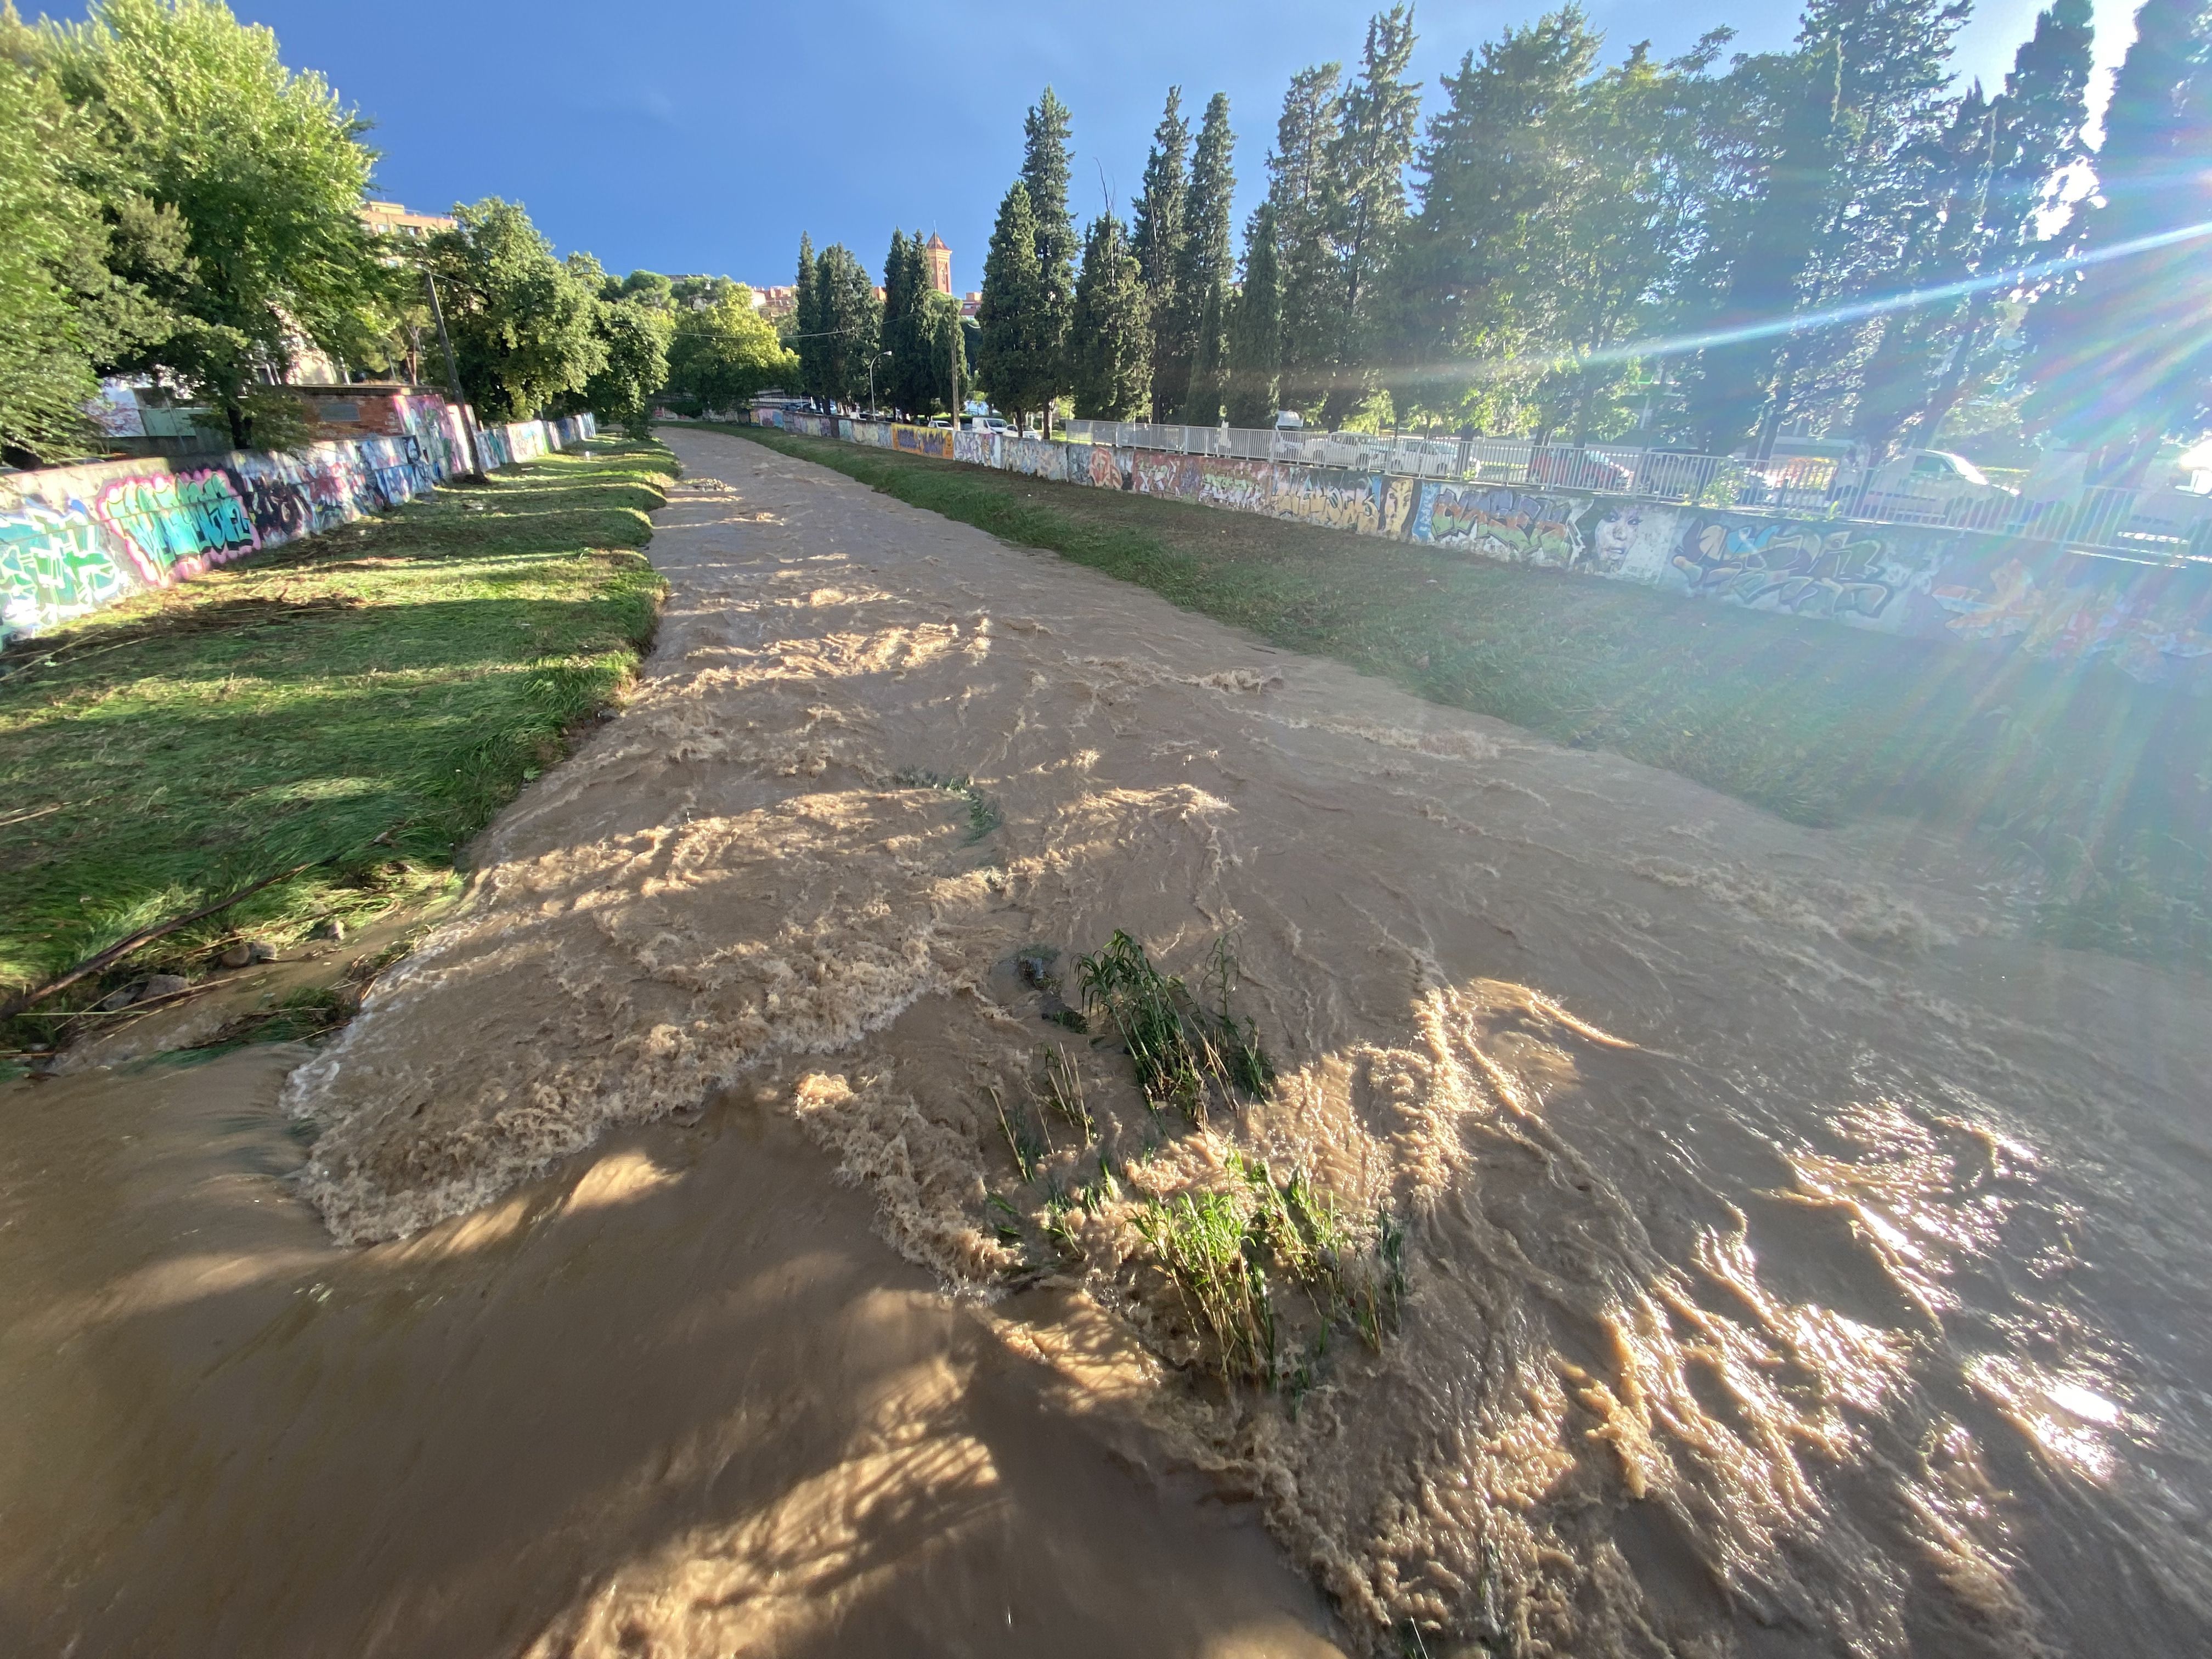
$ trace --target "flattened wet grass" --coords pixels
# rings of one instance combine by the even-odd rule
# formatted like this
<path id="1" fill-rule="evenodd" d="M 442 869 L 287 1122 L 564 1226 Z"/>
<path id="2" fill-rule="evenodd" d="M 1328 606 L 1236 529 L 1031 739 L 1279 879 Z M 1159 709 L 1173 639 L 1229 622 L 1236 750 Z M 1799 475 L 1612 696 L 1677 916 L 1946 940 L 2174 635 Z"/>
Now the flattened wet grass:
<path id="1" fill-rule="evenodd" d="M 446 488 L 395 513 L 285 547 L 16 645 L 0 658 L 0 798 L 8 803 L 0 871 L 0 998 L 37 984 L 145 927 L 211 902 L 268 873 L 314 858 L 328 862 L 162 940 L 41 1006 L 70 1008 L 157 967 L 191 970 L 225 941 L 247 933 L 287 944 L 331 918 L 348 926 L 448 885 L 457 850 L 529 779 L 565 751 L 568 728 L 617 695 L 654 629 L 660 581 L 640 551 L 676 465 L 658 444 L 603 441 L 499 473 L 488 485 Z M 45 1027 L 20 1021 L 14 1039 L 36 1041 Z"/>
<path id="2" fill-rule="evenodd" d="M 2037 878 L 2039 927 L 2055 941 L 2212 969 L 2212 702 L 2137 684 L 2102 663 L 2079 672 L 1947 642 L 1897 640 L 1814 621 L 1760 614 L 1570 574 L 1118 491 L 1073 486 L 829 441 L 736 426 L 714 428 L 842 472 L 896 499 L 1153 589 L 1169 600 L 1290 648 L 1333 658 L 1440 703 L 1492 715 L 1574 746 L 1602 749 L 1673 771 L 1802 823 L 1826 825 L 1889 814 L 1964 831 Z"/>

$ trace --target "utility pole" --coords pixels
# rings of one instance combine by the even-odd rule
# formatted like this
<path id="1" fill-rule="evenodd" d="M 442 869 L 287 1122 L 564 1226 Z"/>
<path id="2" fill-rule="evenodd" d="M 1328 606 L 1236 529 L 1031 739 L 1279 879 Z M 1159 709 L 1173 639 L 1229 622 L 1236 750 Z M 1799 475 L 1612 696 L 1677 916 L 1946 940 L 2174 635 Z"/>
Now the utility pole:
<path id="1" fill-rule="evenodd" d="M 470 476 L 481 480 L 485 477 L 469 408 L 463 394 L 456 362 L 434 281 L 434 276 L 426 266 L 424 272 L 430 304 L 446 364 L 449 391 L 463 422 L 465 438 L 468 445 Z"/>

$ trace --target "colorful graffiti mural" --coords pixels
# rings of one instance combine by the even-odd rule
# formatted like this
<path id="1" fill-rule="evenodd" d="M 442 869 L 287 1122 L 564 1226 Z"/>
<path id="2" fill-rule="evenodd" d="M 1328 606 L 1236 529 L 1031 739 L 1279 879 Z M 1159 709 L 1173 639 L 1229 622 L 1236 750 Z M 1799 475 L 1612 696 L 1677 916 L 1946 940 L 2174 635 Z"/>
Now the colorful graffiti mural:
<path id="1" fill-rule="evenodd" d="M 398 506 L 465 469 L 467 432 L 460 412 L 438 398 L 408 394 L 394 398 L 404 432 L 323 443 L 290 453 L 234 453 L 210 465 L 136 459 L 10 475 L 0 480 L 0 641 L 52 628 L 140 590 L 185 580 L 255 550 L 281 545 Z M 597 434 L 594 420 L 583 416 L 479 428 L 478 445 L 488 467 L 535 459 Z"/>
<path id="2" fill-rule="evenodd" d="M 1507 487 L 1431 482 L 1423 483 L 1412 529 L 1413 539 L 1475 553 L 1504 562 L 1564 568 L 1574 567 L 1583 556 L 1585 545 L 1574 521 L 1582 504 L 1553 495 L 1534 495 Z"/>
<path id="3" fill-rule="evenodd" d="M 1510 562 L 1573 570 L 1704 599 L 1912 637 L 1975 641 L 2063 664 L 2106 663 L 2136 679 L 2212 693 L 2212 568 L 2144 567 L 1954 530 L 1782 520 L 1553 489 L 1537 491 L 1226 458 L 1016 439 L 963 431 L 952 438 L 953 459 L 1039 477 L 1129 490 L 1325 527 L 1404 538 Z M 823 431 L 821 417 L 776 418 L 787 429 Z"/>
<path id="4" fill-rule="evenodd" d="M 1679 545 L 1671 562 L 1684 592 L 1751 608 L 1830 619 L 1894 633 L 1910 631 L 1914 617 L 1905 596 L 1927 591 L 1945 551 L 1937 541 L 1901 536 L 1880 527 L 1769 520 L 1723 520 L 1705 514 L 1683 514 Z"/>

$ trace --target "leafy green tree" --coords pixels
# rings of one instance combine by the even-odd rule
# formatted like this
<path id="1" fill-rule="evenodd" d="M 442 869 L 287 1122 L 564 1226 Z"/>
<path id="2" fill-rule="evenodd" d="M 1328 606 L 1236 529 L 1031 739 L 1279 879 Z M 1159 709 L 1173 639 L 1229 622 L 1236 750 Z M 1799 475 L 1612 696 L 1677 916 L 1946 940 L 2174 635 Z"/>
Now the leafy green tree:
<path id="1" fill-rule="evenodd" d="M 961 373 L 963 384 L 973 375 L 971 356 L 968 351 L 959 301 L 953 295 L 926 287 L 923 295 L 924 375 L 914 389 L 919 399 L 912 412 L 918 417 L 925 417 L 939 410 L 953 413 L 955 398 L 953 368 L 956 351 L 961 354 Z M 910 256 L 919 257 L 919 249 L 910 243 Z"/>
<path id="2" fill-rule="evenodd" d="M 168 321 L 140 288 L 112 272 L 107 262 L 125 227 L 107 224 L 92 184 L 105 169 L 96 131 L 84 112 L 70 108 L 43 64 L 42 41 L 6 6 L 0 6 L 0 202 L 7 205 L 8 234 L 0 240 L 0 442 L 12 460 L 32 465 L 77 456 L 96 444 L 84 407 L 96 392 L 99 367 L 161 337 Z M 127 202 L 145 237 L 166 240 L 167 249 L 165 265 L 181 257 L 181 233 L 173 214 L 160 216 L 141 198 Z"/>
<path id="3" fill-rule="evenodd" d="M 1317 410 L 1331 389 L 1345 343 L 1343 278 L 1334 234 L 1342 216 L 1335 191 L 1344 104 L 1340 88 L 1340 64 L 1329 63 L 1294 74 L 1279 118 L 1275 148 L 1267 159 L 1271 183 L 1267 200 L 1279 240 L 1282 398 L 1285 407 Z"/>
<path id="4" fill-rule="evenodd" d="M 1076 294 L 1072 329 L 1073 398 L 1077 418 L 1120 421 L 1131 418 L 1145 405 L 1149 376 L 1149 323 L 1147 298 L 1139 264 L 1119 220 L 1109 213 L 1093 221 L 1089 228 Z"/>
<path id="5" fill-rule="evenodd" d="M 591 376 L 581 392 L 582 403 L 605 421 L 626 426 L 637 436 L 645 434 L 654 400 L 670 376 L 669 347 L 678 323 L 672 312 L 641 296 L 599 301 L 594 321 L 605 358 L 600 368 Z"/>
<path id="6" fill-rule="evenodd" d="M 173 318 L 173 325 L 118 363 L 169 376 L 222 409 L 237 444 L 251 443 L 264 402 L 254 391 L 265 376 L 287 368 L 301 338 L 346 362 L 378 356 L 396 296 L 392 277 L 357 214 L 374 157 L 359 140 L 365 125 L 317 75 L 288 70 L 268 28 L 241 26 L 219 0 L 95 0 L 82 25 L 44 25 L 43 50 L 66 94 L 94 124 L 107 156 L 103 192 L 108 216 L 120 223 L 149 204 L 155 216 L 173 215 L 180 244 L 153 267 L 130 272 Z"/>
<path id="7" fill-rule="evenodd" d="M 815 319 L 820 331 L 818 363 L 822 395 L 835 404 L 860 404 L 867 399 L 870 386 L 870 366 L 880 350 L 882 310 L 866 269 L 840 243 L 824 249 L 815 264 Z"/>
<path id="8" fill-rule="evenodd" d="M 1273 203 L 1263 201 L 1248 224 L 1243 277 L 1229 325 L 1227 418 L 1231 427 L 1253 428 L 1272 427 L 1278 405 L 1276 384 L 1281 354 L 1281 302 L 1277 255 L 1278 234 Z"/>
<path id="9" fill-rule="evenodd" d="M 1716 32 L 1679 58 L 1660 65 L 1638 45 L 1624 61 L 1582 83 L 1566 143 L 1573 162 L 1564 202 L 1564 234 L 1553 246 L 1546 340 L 1556 365 L 1535 386 L 1532 399 L 1539 429 L 1570 429 L 1577 441 L 1613 434 L 1631 419 L 1621 403 L 1636 367 L 1615 350 L 1632 341 L 1671 331 L 1680 321 L 1680 278 L 1698 243 L 1700 191 L 1711 172 L 1698 151 L 1698 125 L 1713 88 L 1705 74 L 1728 38 Z"/>
<path id="10" fill-rule="evenodd" d="M 2192 239 L 2123 256 L 2083 270 L 2075 286 L 2043 307 L 2030 325 L 2034 385 L 2027 408 L 2030 421 L 2069 447 L 2107 452 L 2104 477 L 2132 481 L 2166 435 L 2193 435 L 2212 421 L 2212 264 L 2203 240 Z M 2136 34 L 2115 78 L 2096 167 L 2101 203 L 2086 216 L 2081 240 L 2091 252 L 2106 251 L 2212 221 L 2212 16 L 2201 0 L 2146 0 L 2136 15 Z"/>
<path id="11" fill-rule="evenodd" d="M 1036 252 L 1049 319 L 1058 343 L 1061 366 L 1044 404 L 1045 428 L 1049 434 L 1052 398 L 1073 389 L 1073 369 L 1066 355 L 1074 301 L 1076 239 L 1068 207 L 1070 118 L 1048 84 L 1037 104 L 1028 111 L 1024 124 L 1024 157 L 1021 177 L 1028 190 L 1036 227 Z"/>
<path id="12" fill-rule="evenodd" d="M 1218 92 L 1209 100 L 1193 152 L 1180 257 L 1176 267 L 1168 345 L 1171 355 L 1164 368 L 1168 389 L 1186 423 L 1194 421 L 1193 384 L 1201 349 L 1212 350 L 1212 395 L 1218 410 L 1220 362 L 1219 305 L 1232 275 L 1231 214 L 1235 180 L 1229 100 Z M 1210 305 L 1215 313 L 1212 333 L 1206 334 L 1205 313 Z"/>
<path id="13" fill-rule="evenodd" d="M 2089 156 L 2084 132 L 2094 43 L 2091 0 L 2057 0 L 2039 15 L 2033 37 L 2020 46 L 2002 91 L 1992 105 L 1987 189 L 1978 204 L 1975 241 L 1960 269 L 1979 276 L 2042 260 L 2065 246 L 2074 209 L 2062 198 L 2068 174 Z M 1942 363 L 1917 422 L 1913 441 L 1925 447 L 1937 444 L 1944 422 L 1965 394 L 2014 371 L 2019 329 L 2004 327 L 2008 312 L 2017 316 L 2018 302 L 1984 285 L 1961 307 L 1946 307 L 1946 320 L 1956 319 L 1935 354 Z M 2029 297 L 2052 287 L 2048 276 L 2023 285 Z"/>
<path id="14" fill-rule="evenodd" d="M 770 386 L 792 386 L 797 377 L 798 360 L 756 306 L 754 294 L 749 287 L 720 276 L 710 279 L 707 293 L 696 301 L 677 305 L 668 315 L 671 329 L 665 392 L 672 408 L 693 416 L 742 408 L 752 395 Z"/>
<path id="15" fill-rule="evenodd" d="M 1150 333 L 1148 395 L 1153 419 L 1165 422 L 1175 405 L 1170 386 L 1176 360 L 1172 319 L 1176 274 L 1182 258 L 1188 191 L 1188 158 L 1191 136 L 1181 113 L 1180 87 L 1171 87 L 1146 160 L 1141 191 L 1133 207 L 1132 244 L 1145 288 Z"/>
<path id="16" fill-rule="evenodd" d="M 495 197 L 454 208 L 455 226 L 429 236 L 420 248 L 422 263 L 437 282 L 465 394 L 487 422 L 533 418 L 565 393 L 580 392 L 606 365 L 606 348 L 597 329 L 598 295 L 555 256 L 549 241 L 532 223 L 523 208 Z"/>
<path id="17" fill-rule="evenodd" d="M 1027 185 L 1018 179 L 1003 200 L 988 250 L 979 308 L 978 371 L 994 404 L 1018 416 L 1042 410 L 1058 389 L 1061 372 L 1061 343 L 1044 276 L 1036 257 L 1036 233 Z"/>
<path id="18" fill-rule="evenodd" d="M 672 283 L 670 278 L 659 273 L 641 269 L 631 271 L 619 284 L 617 292 L 604 296 L 611 299 L 632 300 L 655 308 L 668 309 L 672 306 Z"/>

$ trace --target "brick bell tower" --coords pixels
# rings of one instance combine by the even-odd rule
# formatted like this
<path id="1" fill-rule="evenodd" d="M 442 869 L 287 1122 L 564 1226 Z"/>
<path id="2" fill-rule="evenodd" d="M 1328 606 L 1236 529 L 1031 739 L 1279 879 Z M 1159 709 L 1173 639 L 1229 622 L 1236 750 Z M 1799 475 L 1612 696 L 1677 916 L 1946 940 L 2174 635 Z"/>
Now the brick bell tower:
<path id="1" fill-rule="evenodd" d="M 925 248 L 932 286 L 936 291 L 948 295 L 951 294 L 951 249 L 937 233 L 933 232 Z"/>

